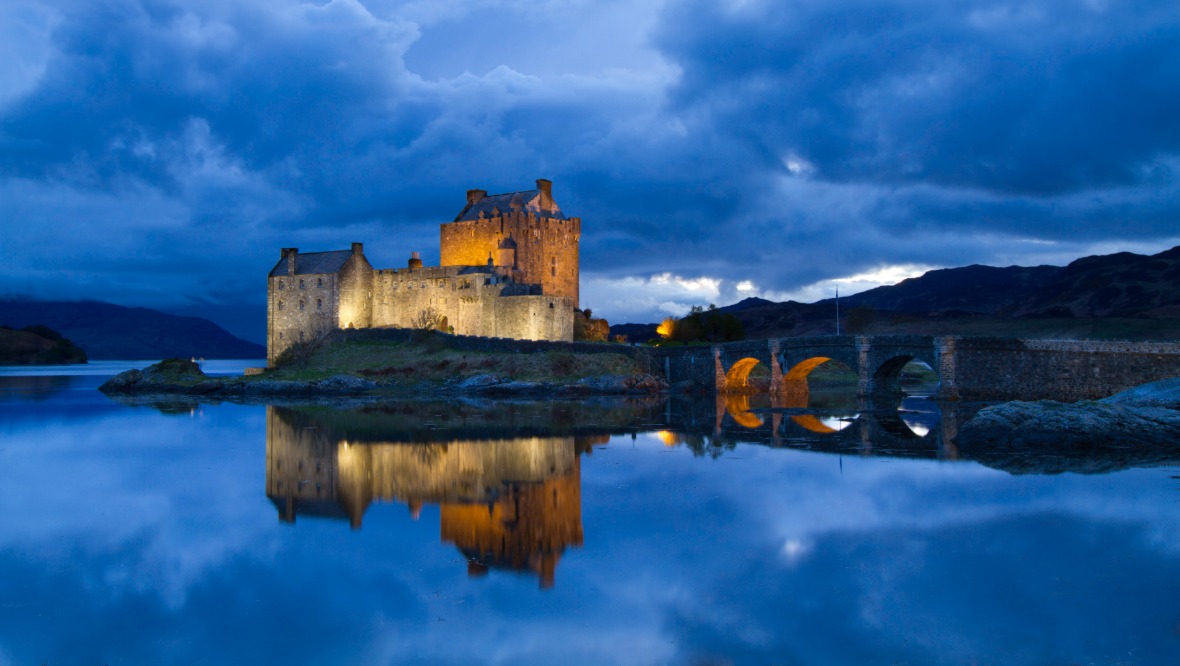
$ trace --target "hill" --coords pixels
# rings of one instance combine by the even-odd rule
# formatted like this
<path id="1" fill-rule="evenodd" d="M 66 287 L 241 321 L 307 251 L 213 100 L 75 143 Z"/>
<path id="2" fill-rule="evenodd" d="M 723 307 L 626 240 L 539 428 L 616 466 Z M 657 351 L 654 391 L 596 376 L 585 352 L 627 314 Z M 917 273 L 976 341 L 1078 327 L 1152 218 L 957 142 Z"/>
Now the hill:
<path id="1" fill-rule="evenodd" d="M 60 332 L 85 350 L 90 359 L 154 359 L 175 357 L 234 358 L 265 358 L 266 352 L 263 346 L 237 338 L 212 322 L 201 318 L 172 315 L 146 308 L 132 308 L 94 301 L 56 302 L 21 300 L 2 300 L 0 304 L 0 324 L 15 328 L 42 323 Z"/>
<path id="2" fill-rule="evenodd" d="M 839 299 L 841 331 L 847 333 L 963 335 L 991 335 L 1025 337 L 1115 339 L 1170 339 L 1180 337 L 1180 246 L 1151 256 L 1126 253 L 1081 258 L 1066 266 L 994 267 L 977 265 L 935 270 L 893 285 L 879 287 Z M 748 299 L 718 310 L 735 314 L 741 321 L 748 338 L 819 335 L 836 333 L 836 299 L 826 299 L 810 304 Z M 611 329 L 635 326 L 636 333 L 647 333 L 649 326 L 623 325 Z"/>
<path id="3" fill-rule="evenodd" d="M 1109 255 L 1084 257 L 1064 267 L 1045 266 L 1031 267 L 1012 266 L 1004 268 L 974 265 L 967 267 L 935 270 L 890 286 L 883 286 L 841 299 L 841 307 L 862 306 L 884 311 L 919 314 L 950 313 L 988 314 L 1004 317 L 1180 317 L 1180 246 L 1154 255 L 1146 256 L 1126 252 Z M 827 299 L 816 304 L 833 304 L 835 299 Z"/>
<path id="4" fill-rule="evenodd" d="M 87 362 L 87 354 L 59 333 L 45 326 L 35 325 L 18 330 L 0 325 L 0 365 L 83 364 Z"/>

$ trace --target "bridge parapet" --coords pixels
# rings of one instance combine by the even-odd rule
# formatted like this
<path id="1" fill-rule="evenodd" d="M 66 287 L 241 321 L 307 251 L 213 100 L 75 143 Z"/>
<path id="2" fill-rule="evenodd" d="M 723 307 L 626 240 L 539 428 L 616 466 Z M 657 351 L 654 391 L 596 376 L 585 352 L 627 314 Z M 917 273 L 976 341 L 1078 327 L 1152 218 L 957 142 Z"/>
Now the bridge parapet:
<path id="1" fill-rule="evenodd" d="M 839 361 L 858 374 L 858 394 L 865 396 L 899 393 L 900 370 L 913 358 L 928 363 L 940 376 L 939 398 L 955 400 L 998 400 L 1050 398 L 1067 401 L 1104 397 L 1139 384 L 1180 375 L 1180 343 L 1064 340 L 1035 340 L 1011 338 L 907 335 L 903 336 L 825 336 L 742 341 L 734 343 L 655 349 L 652 356 L 671 384 L 689 381 L 700 388 L 721 393 L 748 390 L 746 379 L 751 368 L 762 362 L 769 369 L 771 393 L 806 389 L 806 376 L 816 367 L 829 360 Z"/>

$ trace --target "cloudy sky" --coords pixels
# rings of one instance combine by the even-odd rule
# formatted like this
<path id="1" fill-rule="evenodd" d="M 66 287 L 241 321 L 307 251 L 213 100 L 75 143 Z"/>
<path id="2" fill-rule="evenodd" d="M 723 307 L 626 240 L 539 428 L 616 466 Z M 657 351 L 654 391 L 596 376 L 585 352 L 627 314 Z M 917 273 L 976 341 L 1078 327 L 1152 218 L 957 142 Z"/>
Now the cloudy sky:
<path id="1" fill-rule="evenodd" d="M 651 321 L 699 303 L 727 304 L 748 296 L 809 301 L 946 266 L 1060 264 L 1094 253 L 1158 251 L 1180 243 L 1180 14 L 1171 0 L 966 1 L 926 0 L 527 0 L 332 0 L 5 0 L 0 19 L 0 295 L 97 299 L 209 316 L 238 333 L 261 339 L 265 275 L 284 245 L 307 251 L 342 248 L 361 240 L 376 267 L 400 266 L 412 249 L 437 262 L 438 224 L 455 218 L 470 187 L 497 192 L 530 189 L 537 177 L 551 178 L 562 209 L 582 218 L 582 303 L 615 322 Z"/>

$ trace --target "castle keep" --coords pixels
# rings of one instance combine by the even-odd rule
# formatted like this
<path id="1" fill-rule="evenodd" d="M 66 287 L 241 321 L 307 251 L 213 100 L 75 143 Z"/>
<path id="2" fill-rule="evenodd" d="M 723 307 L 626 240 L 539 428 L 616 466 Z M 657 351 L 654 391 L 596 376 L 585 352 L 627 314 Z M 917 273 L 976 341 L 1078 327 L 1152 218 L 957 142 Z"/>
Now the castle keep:
<path id="1" fill-rule="evenodd" d="M 573 310 L 578 307 L 580 218 L 565 216 L 552 197 L 552 182 L 539 178 L 536 189 L 490 196 L 483 190 L 468 190 L 466 205 L 453 221 L 440 225 L 440 266 L 425 267 L 415 251 L 404 269 L 374 269 L 364 256 L 362 243 L 353 243 L 350 250 L 302 253 L 296 248 L 282 248 L 280 260 L 268 275 L 268 364 L 294 343 L 311 340 L 334 329 L 381 327 L 416 328 L 445 317 L 445 327 L 456 334 L 534 340 L 573 340 Z"/>

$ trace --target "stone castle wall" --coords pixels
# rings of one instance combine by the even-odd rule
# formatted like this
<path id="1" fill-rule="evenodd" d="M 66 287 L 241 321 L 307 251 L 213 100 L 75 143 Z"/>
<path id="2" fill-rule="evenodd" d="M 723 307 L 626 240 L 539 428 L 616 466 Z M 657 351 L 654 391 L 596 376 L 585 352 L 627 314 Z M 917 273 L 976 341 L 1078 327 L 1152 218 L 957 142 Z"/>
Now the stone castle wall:
<path id="1" fill-rule="evenodd" d="M 445 266 L 375 271 L 372 278 L 373 302 L 372 327 L 416 328 L 423 312 L 432 310 L 447 317 L 447 325 L 458 335 L 546 340 L 572 340 L 572 301 L 559 296 L 537 293 L 542 290 L 512 282 L 511 268 L 484 268 Z"/>
<path id="2" fill-rule="evenodd" d="M 509 211 L 498 216 L 477 220 L 451 222 L 440 225 L 440 265 L 445 266 L 484 266 L 491 257 L 495 266 L 515 269 L 514 280 L 519 283 L 540 284 L 544 294 L 571 298 L 574 307 L 579 307 L 579 246 L 581 227 L 581 218 L 559 219 L 539 216 L 522 211 Z"/>
<path id="3" fill-rule="evenodd" d="M 422 314 L 431 309 L 444 316 L 452 332 L 458 335 L 535 340 L 573 340 L 573 302 L 570 298 L 541 293 L 541 286 L 514 283 L 510 267 L 462 267 L 452 266 L 373 270 L 361 254 L 354 254 L 337 274 L 280 275 L 268 279 L 268 363 L 273 364 L 276 358 L 294 343 L 316 339 L 335 329 L 418 328 Z"/>

